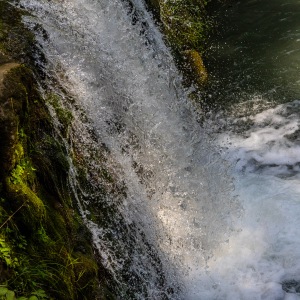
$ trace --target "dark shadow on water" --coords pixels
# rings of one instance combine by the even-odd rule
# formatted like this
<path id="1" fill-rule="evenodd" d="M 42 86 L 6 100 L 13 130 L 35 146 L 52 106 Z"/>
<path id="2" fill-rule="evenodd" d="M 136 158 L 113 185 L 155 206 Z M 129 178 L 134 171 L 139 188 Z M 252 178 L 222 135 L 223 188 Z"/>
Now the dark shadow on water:
<path id="1" fill-rule="evenodd" d="M 209 58 L 208 70 L 211 76 L 210 84 L 207 90 L 206 101 L 213 101 L 217 108 L 248 100 L 250 95 L 260 95 L 265 99 L 279 104 L 300 98 L 300 1 L 293 0 L 288 3 L 281 0 L 245 0 L 243 1 L 229 1 L 230 5 L 225 5 L 215 18 L 219 26 L 216 34 L 212 37 L 211 48 L 208 52 Z"/>

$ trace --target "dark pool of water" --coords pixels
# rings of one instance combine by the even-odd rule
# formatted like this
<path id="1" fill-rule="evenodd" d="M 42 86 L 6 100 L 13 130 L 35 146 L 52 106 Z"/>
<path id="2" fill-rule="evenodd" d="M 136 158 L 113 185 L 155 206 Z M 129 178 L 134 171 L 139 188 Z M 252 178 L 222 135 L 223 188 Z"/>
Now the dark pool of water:
<path id="1" fill-rule="evenodd" d="M 276 103 L 286 102 L 300 98 L 300 0 L 244 0 L 242 1 L 229 1 L 218 14 L 216 21 L 220 24 L 216 34 L 212 37 L 208 68 L 211 76 L 211 81 L 208 89 L 208 93 L 214 102 L 218 106 L 234 102 L 247 101 L 252 97 L 256 97 Z"/>

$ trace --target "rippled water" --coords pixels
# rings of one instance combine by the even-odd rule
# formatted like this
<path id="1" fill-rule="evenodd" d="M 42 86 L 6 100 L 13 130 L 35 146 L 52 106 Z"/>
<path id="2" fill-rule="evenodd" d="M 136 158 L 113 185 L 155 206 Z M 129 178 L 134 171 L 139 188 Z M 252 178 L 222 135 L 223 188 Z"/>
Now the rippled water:
<path id="1" fill-rule="evenodd" d="M 256 94 L 270 101 L 278 103 L 299 99 L 300 95 L 300 81 L 299 77 L 300 55 L 300 16 L 299 1 L 291 1 L 273 0 L 272 2 L 264 0 L 238 1 L 232 1 L 232 5 L 225 6 L 216 19 L 221 25 L 218 29 L 218 34 L 212 42 L 211 65 L 211 73 L 217 77 L 213 89 L 221 93 L 213 95 L 223 102 L 235 102 L 248 99 L 247 94 Z"/>
<path id="2" fill-rule="evenodd" d="M 300 299 L 299 291 L 297 287 L 300 277 L 300 240 L 298 236 L 300 205 L 299 173 L 300 159 L 299 134 L 300 84 L 300 1 L 288 1 L 246 1 L 235 3 L 224 8 L 220 15 L 223 21 L 217 40 L 213 44 L 212 73 L 215 77 L 210 91 L 212 99 L 216 100 L 217 109 L 222 107 L 222 113 L 218 113 L 221 120 L 215 119 L 222 127 L 218 140 L 226 152 L 225 157 L 232 162 L 235 188 L 244 210 L 240 225 L 241 232 L 230 239 L 227 254 L 217 258 L 212 267 L 216 271 L 220 293 L 224 287 L 223 283 L 227 281 L 227 290 L 222 299 L 273 299 Z"/>

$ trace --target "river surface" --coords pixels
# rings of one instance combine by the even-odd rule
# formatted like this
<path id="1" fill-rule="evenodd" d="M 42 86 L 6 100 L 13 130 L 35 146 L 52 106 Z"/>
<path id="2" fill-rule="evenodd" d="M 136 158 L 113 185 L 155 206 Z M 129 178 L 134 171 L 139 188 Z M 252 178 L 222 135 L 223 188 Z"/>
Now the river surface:
<path id="1" fill-rule="evenodd" d="M 270 3 L 269 1 L 256 0 L 252 1 L 231 1 L 232 5 L 228 5 L 218 12 L 216 19 L 221 25 L 218 29 L 218 35 L 214 35 L 211 47 L 211 73 L 217 77 L 212 87 L 216 91 L 222 91 L 223 102 L 248 100 L 248 94 L 255 94 L 268 100 L 280 103 L 288 102 L 292 99 L 299 99 L 300 90 L 299 85 L 299 67 L 300 63 L 299 46 L 300 14 L 298 1 L 287 1 L 275 0 Z"/>
<path id="2" fill-rule="evenodd" d="M 224 256 L 218 257 L 213 267 L 220 276 L 220 282 L 228 281 L 228 291 L 232 299 L 299 299 L 299 278 L 300 258 L 298 233 L 299 223 L 299 173 L 300 149 L 299 145 L 300 71 L 300 1 L 264 1 L 252 0 L 233 3 L 219 12 L 220 25 L 218 33 L 211 43 L 211 73 L 214 79 L 208 90 L 218 112 L 213 124 L 219 124 L 219 143 L 224 145 L 225 157 L 232 162 L 235 190 L 244 210 L 243 216 L 240 220 L 241 232 L 229 239 L 228 253 Z M 231 299 L 224 294 L 220 299 Z"/>
<path id="3" fill-rule="evenodd" d="M 186 95 L 190 92 L 181 86 L 181 80 L 171 56 L 142 1 L 97 0 L 20 0 L 18 5 L 31 13 L 23 21 L 36 32 L 37 39 L 46 58 L 44 69 L 54 90 L 56 82 L 71 94 L 90 120 L 100 146 L 104 144 L 117 166 L 116 171 L 126 186 L 126 197 L 115 201 L 125 223 L 118 226 L 108 222 L 106 228 L 89 220 L 87 211 L 81 211 L 92 233 L 103 264 L 114 280 L 114 291 L 120 299 L 182 299 L 186 300 L 243 299 L 299 299 L 300 286 L 300 195 L 299 174 L 300 166 L 299 93 L 300 1 L 242 1 L 224 11 L 225 25 L 211 48 L 211 83 L 206 96 L 215 103 L 213 112 L 206 114 L 202 125 L 197 121 L 202 112 L 195 113 Z M 119 238 L 122 227 L 132 229 L 125 238 Z M 99 164 L 91 157 L 89 167 Z M 84 203 L 79 203 L 80 210 L 84 210 Z M 79 116 L 74 122 L 81 123 Z M 93 206 L 92 196 L 88 202 Z"/>

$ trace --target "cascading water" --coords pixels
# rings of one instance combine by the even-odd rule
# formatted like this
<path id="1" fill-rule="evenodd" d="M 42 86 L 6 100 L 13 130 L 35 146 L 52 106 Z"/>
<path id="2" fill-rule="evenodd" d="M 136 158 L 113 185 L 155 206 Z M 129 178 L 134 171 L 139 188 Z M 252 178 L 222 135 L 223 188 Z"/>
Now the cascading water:
<path id="1" fill-rule="evenodd" d="M 87 224 L 93 234 L 95 244 L 106 268 L 115 281 L 116 294 L 122 299 L 298 299 L 296 294 L 286 293 L 297 286 L 300 257 L 296 251 L 300 243 L 297 233 L 297 219 L 300 214 L 297 157 L 298 101 L 243 118 L 228 117 L 226 123 L 231 124 L 229 134 L 219 129 L 221 124 L 212 118 L 200 126 L 180 84 L 180 79 L 170 55 L 141 0 L 136 0 L 129 3 L 120 1 L 72 0 L 57 1 L 35 0 L 22 0 L 17 4 L 31 13 L 24 20 L 30 28 L 39 23 L 45 31 L 35 33 L 46 58 L 45 72 L 73 96 L 91 121 L 90 125 L 96 133 L 96 138 L 91 140 L 89 132 L 81 123 L 80 114 L 74 109 L 75 120 L 73 140 L 82 140 L 79 144 L 86 147 L 107 149 L 106 167 L 113 169 L 125 188 L 120 187 L 104 199 L 101 205 L 96 201 L 97 195 L 85 192 L 76 179 L 76 170 L 71 173 L 70 180 Z M 93 223 L 87 211 L 89 207 L 99 205 L 100 209 L 107 208 L 102 224 Z M 89 158 L 89 168 L 97 168 L 99 156 Z M 280 140 L 276 143 L 274 136 L 281 132 Z M 50 78 L 48 84 L 54 86 Z M 115 217 L 111 221 L 109 214 Z"/>

